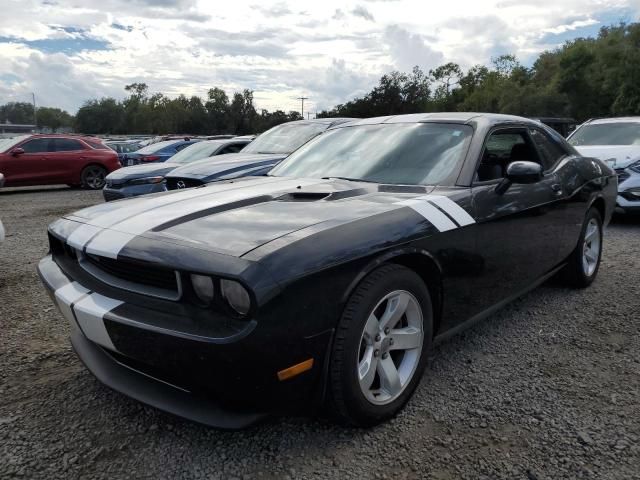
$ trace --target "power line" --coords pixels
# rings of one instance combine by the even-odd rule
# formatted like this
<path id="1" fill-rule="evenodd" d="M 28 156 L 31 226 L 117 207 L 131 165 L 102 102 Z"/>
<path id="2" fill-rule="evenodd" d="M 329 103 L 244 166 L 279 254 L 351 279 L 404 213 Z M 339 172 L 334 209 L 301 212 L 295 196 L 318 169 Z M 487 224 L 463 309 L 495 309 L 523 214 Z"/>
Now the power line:
<path id="1" fill-rule="evenodd" d="M 300 96 L 302 97 L 297 97 L 298 100 L 301 100 L 301 115 L 304 119 L 304 101 L 309 99 L 309 97 L 308 97 Z"/>

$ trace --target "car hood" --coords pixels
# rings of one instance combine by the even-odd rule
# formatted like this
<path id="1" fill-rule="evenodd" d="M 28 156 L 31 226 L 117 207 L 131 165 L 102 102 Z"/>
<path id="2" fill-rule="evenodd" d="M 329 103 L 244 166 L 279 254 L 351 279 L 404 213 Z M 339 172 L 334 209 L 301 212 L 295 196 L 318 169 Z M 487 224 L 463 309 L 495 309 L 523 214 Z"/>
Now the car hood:
<path id="1" fill-rule="evenodd" d="M 111 173 L 106 177 L 108 181 L 117 182 L 119 183 L 133 179 L 154 176 L 163 176 L 173 170 L 182 166 L 182 164 L 166 162 L 164 163 L 152 163 L 120 168 Z"/>
<path id="2" fill-rule="evenodd" d="M 150 248 L 151 241 L 173 244 L 239 257 L 265 244 L 291 233 L 314 226 L 321 229 L 404 208 L 402 203 L 429 193 L 434 187 L 395 187 L 342 180 L 328 180 L 275 177 L 245 177 L 237 180 L 218 182 L 197 188 L 102 204 L 79 211 L 52 225 L 50 230 L 76 248 L 95 254 L 116 258 L 120 255 L 135 257 Z"/>
<path id="3" fill-rule="evenodd" d="M 209 178 L 214 178 L 223 175 L 227 172 L 252 166 L 259 166 L 263 164 L 274 163 L 286 158 L 287 154 L 250 154 L 235 153 L 220 155 L 188 164 L 180 167 L 171 172 L 171 177 L 190 178 L 196 178 L 202 180 Z"/>
<path id="4" fill-rule="evenodd" d="M 611 159 L 615 159 L 615 164 L 609 163 L 609 166 L 613 168 L 625 168 L 632 163 L 640 159 L 640 145 L 618 145 L 605 146 L 576 146 L 575 148 L 584 156 L 597 158 L 604 161 Z"/>

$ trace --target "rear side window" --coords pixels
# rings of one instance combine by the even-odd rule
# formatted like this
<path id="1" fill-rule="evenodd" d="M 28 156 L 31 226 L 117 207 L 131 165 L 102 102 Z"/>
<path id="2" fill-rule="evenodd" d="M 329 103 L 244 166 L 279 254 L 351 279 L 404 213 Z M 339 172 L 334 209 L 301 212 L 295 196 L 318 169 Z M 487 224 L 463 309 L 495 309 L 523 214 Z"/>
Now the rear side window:
<path id="1" fill-rule="evenodd" d="M 24 151 L 26 153 L 37 153 L 50 152 L 54 151 L 51 147 L 49 138 L 36 138 L 26 142 L 20 146 Z"/>
<path id="2" fill-rule="evenodd" d="M 530 130 L 531 137 L 537 148 L 540 153 L 543 166 L 545 171 L 550 169 L 562 158 L 568 154 L 556 143 L 552 142 L 542 131 L 535 129 Z"/>
<path id="3" fill-rule="evenodd" d="M 218 153 L 220 154 L 237 153 L 241 151 L 244 148 L 245 144 L 233 144 L 224 148 L 222 152 Z"/>
<path id="4" fill-rule="evenodd" d="M 51 140 L 53 147 L 53 151 L 59 152 L 76 151 L 84 149 L 82 143 L 77 140 L 72 139 L 60 138 L 56 138 Z"/>
<path id="5" fill-rule="evenodd" d="M 94 139 L 86 139 L 85 137 L 84 141 L 91 147 L 95 149 L 105 150 L 109 150 L 111 148 L 98 140 Z M 115 150 L 121 153 L 121 150 L 117 149 Z"/>

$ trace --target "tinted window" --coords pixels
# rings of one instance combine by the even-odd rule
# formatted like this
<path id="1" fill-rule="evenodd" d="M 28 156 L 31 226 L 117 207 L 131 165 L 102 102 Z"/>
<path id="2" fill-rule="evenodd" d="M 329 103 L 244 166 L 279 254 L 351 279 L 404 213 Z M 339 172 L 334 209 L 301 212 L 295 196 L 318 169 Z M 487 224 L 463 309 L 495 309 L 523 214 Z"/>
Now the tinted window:
<path id="1" fill-rule="evenodd" d="M 560 159 L 566 155 L 566 153 L 560 146 L 553 142 L 542 132 L 536 129 L 530 130 L 531 137 L 537 148 L 540 153 L 543 166 L 545 170 L 551 169 Z"/>
<path id="2" fill-rule="evenodd" d="M 345 177 L 380 183 L 413 185 L 418 184 L 435 185 L 455 176 L 464 160 L 473 131 L 470 126 L 432 123 L 399 123 L 388 124 L 360 125 L 330 130 L 312 140 L 297 150 L 270 173 L 277 176 L 308 177 L 312 178 L 333 177 Z"/>
<path id="3" fill-rule="evenodd" d="M 223 149 L 219 152 L 218 151 L 219 156 L 220 154 L 237 153 L 242 150 L 242 149 L 245 145 L 244 144 L 240 145 L 236 144 L 234 145 L 229 145 Z"/>
<path id="4" fill-rule="evenodd" d="M 614 123 L 590 124 L 578 128 L 570 138 L 569 143 L 574 146 L 605 145 L 640 145 L 640 123 L 632 122 L 618 122 Z"/>
<path id="5" fill-rule="evenodd" d="M 53 150 L 57 152 L 73 151 L 82 150 L 83 148 L 82 144 L 78 141 L 73 139 L 60 138 L 56 138 L 51 140 L 53 146 Z"/>
<path id="6" fill-rule="evenodd" d="M 20 146 L 27 153 L 38 153 L 54 151 L 49 146 L 50 139 L 46 138 L 36 138 L 25 143 Z"/>
<path id="7" fill-rule="evenodd" d="M 530 142 L 525 131 L 498 131 L 491 134 L 486 142 L 481 161 L 476 176 L 476 181 L 487 181 L 499 179 L 504 177 L 508 164 L 514 161 L 530 161 L 538 163 L 540 162 L 534 147 Z"/>

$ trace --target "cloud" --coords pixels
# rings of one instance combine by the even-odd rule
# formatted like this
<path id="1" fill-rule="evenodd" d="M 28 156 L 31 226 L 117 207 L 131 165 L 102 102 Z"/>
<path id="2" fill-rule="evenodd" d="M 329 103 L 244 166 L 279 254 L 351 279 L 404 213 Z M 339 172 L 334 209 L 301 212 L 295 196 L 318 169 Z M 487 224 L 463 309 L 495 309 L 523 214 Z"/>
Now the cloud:
<path id="1" fill-rule="evenodd" d="M 258 108 L 289 110 L 299 108 L 296 96 L 310 96 L 310 110 L 327 108 L 368 92 L 383 74 L 393 69 L 407 71 L 417 64 L 425 71 L 452 60 L 466 68 L 504 53 L 514 53 L 527 64 L 541 51 L 555 47 L 577 36 L 592 35 L 603 25 L 640 19 L 639 0 L 450 0 L 444 4 L 414 0 L 324 0 L 320 2 L 237 0 L 229 3 L 198 0 L 3 0 L 0 22 L 0 104 L 10 100 L 27 100 L 34 91 L 39 104 L 66 108 L 73 112 L 88 98 L 105 96 L 124 97 L 124 85 L 134 82 L 146 82 L 154 93 L 204 95 L 209 87 L 217 86 L 232 92 L 246 88 L 253 89 Z"/>
<path id="2" fill-rule="evenodd" d="M 353 10 L 351 10 L 352 15 L 363 18 L 365 20 L 369 21 L 374 22 L 375 20 L 373 16 L 365 7 L 361 5 L 357 5 Z"/>
<path id="3" fill-rule="evenodd" d="M 426 44 L 424 37 L 418 34 L 414 34 L 396 25 L 391 25 L 386 28 L 383 37 L 388 46 L 389 52 L 395 67 L 403 71 L 408 71 L 417 65 L 426 71 L 435 67 L 444 62 L 445 57 L 442 52 L 435 50 Z"/>

